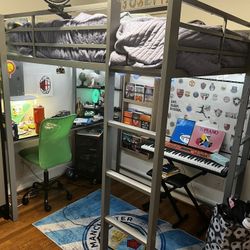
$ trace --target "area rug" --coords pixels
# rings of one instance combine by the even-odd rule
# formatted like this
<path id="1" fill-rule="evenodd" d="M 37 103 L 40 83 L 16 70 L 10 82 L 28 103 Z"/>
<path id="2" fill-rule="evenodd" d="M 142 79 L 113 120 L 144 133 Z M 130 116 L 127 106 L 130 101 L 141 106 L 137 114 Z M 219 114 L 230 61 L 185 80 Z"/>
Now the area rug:
<path id="1" fill-rule="evenodd" d="M 80 249 L 89 250 L 100 250 L 100 221 L 101 199 L 101 191 L 98 190 L 81 199 L 32 224 L 61 248 L 67 250 L 76 250 Z M 160 250 L 199 250 L 203 248 L 203 242 L 181 230 L 173 229 L 170 224 L 162 220 L 158 220 L 157 238 L 156 243 L 156 248 Z M 111 196 L 110 210 L 113 217 L 131 226 L 146 236 L 147 233 L 147 221 L 148 215 L 143 211 L 114 196 Z M 109 249 L 118 250 L 128 250 L 132 249 L 139 250 L 145 249 L 145 247 L 135 240 L 112 226 L 110 226 L 109 235 Z"/>

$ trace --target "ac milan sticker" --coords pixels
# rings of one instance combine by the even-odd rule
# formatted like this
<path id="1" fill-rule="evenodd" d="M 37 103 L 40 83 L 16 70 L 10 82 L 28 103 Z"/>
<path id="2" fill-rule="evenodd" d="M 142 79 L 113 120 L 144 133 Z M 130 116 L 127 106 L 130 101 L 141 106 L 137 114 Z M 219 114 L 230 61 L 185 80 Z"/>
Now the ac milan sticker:
<path id="1" fill-rule="evenodd" d="M 50 93 L 52 84 L 51 85 L 51 80 L 48 76 L 44 75 L 40 80 L 39 84 L 41 93 L 45 95 L 48 95 Z"/>

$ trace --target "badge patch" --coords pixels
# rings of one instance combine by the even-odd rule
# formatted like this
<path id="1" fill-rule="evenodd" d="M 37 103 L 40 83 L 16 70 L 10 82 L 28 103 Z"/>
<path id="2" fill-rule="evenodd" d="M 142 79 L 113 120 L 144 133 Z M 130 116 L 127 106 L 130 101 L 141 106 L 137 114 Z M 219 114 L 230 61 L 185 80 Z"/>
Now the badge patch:
<path id="1" fill-rule="evenodd" d="M 185 96 L 188 97 L 190 96 L 190 91 L 185 91 Z"/>
<path id="2" fill-rule="evenodd" d="M 194 87 L 195 85 L 195 81 L 194 80 L 190 80 L 189 82 L 189 86 Z"/>
<path id="3" fill-rule="evenodd" d="M 202 99 L 203 100 L 207 100 L 209 96 L 209 94 L 207 93 L 202 93 L 200 94 Z"/>
<path id="4" fill-rule="evenodd" d="M 240 104 L 240 98 L 238 97 L 234 97 L 233 99 L 233 103 L 236 107 L 237 106 Z"/>
<path id="5" fill-rule="evenodd" d="M 198 98 L 199 97 L 199 93 L 197 91 L 193 93 L 193 96 L 194 98 Z"/>
<path id="6" fill-rule="evenodd" d="M 223 100 L 225 103 L 229 103 L 230 101 L 230 97 L 229 96 L 225 96 L 223 99 Z"/>
<path id="7" fill-rule="evenodd" d="M 217 101 L 218 99 L 218 95 L 217 94 L 213 94 L 212 99 L 213 101 Z"/>
<path id="8" fill-rule="evenodd" d="M 215 86 L 214 83 L 211 83 L 210 87 L 209 85 L 209 89 L 210 91 L 214 91 L 215 90 Z"/>
<path id="9" fill-rule="evenodd" d="M 206 84 L 207 83 L 203 82 L 201 84 L 201 89 L 205 89 L 206 88 Z"/>
<path id="10" fill-rule="evenodd" d="M 230 124 L 226 123 L 224 125 L 224 129 L 227 130 L 231 129 L 230 128 Z"/>
<path id="11" fill-rule="evenodd" d="M 216 109 L 214 110 L 216 117 L 220 117 L 223 111 L 220 109 Z"/>
<path id="12" fill-rule="evenodd" d="M 237 93 L 238 89 L 237 90 L 237 86 L 232 86 L 231 91 L 233 93 Z"/>
<path id="13" fill-rule="evenodd" d="M 184 89 L 177 89 L 177 96 L 180 98 L 182 98 L 184 94 Z"/>

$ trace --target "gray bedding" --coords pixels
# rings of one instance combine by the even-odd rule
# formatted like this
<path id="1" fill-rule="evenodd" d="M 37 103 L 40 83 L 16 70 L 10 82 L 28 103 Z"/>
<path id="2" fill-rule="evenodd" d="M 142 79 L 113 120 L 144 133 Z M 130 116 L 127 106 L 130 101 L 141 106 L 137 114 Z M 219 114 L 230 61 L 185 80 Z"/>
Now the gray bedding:
<path id="1" fill-rule="evenodd" d="M 104 31 L 96 30 L 81 30 L 77 31 L 71 30 L 73 31 L 64 31 L 50 32 L 52 31 L 35 32 L 35 42 L 40 43 L 48 43 L 77 44 L 105 44 L 106 34 Z M 36 56 L 40 57 L 60 59 L 83 61 L 96 62 L 104 62 L 105 58 L 105 50 L 101 49 L 83 49 L 61 48 L 36 47 Z M 50 22 L 39 23 L 35 26 L 41 28 L 50 27 L 77 26 L 102 25 L 106 23 L 107 19 L 105 15 L 99 14 L 91 15 L 84 13 L 82 13 L 70 20 L 57 20 Z M 12 42 L 32 42 L 32 36 L 31 32 L 18 32 L 14 33 L 9 33 L 10 35 L 9 40 Z M 32 55 L 32 47 L 25 46 L 15 46 L 19 53 L 26 55 Z M 31 23 L 27 23 L 21 27 L 31 27 Z M 16 30 L 18 31 L 18 27 Z"/>
<path id="2" fill-rule="evenodd" d="M 122 22 L 117 33 L 117 40 L 115 46 L 115 50 L 111 56 L 111 61 L 113 65 L 128 65 L 140 67 L 160 67 L 163 60 L 163 52 L 165 33 L 165 28 L 166 20 L 162 18 L 154 18 L 139 18 L 124 22 Z M 240 57 L 235 57 L 223 56 L 221 61 L 219 64 L 217 55 L 185 52 L 179 52 L 177 56 L 177 68 L 185 70 L 191 75 L 198 75 L 203 74 L 205 75 L 219 71 L 223 67 L 241 67 L 245 65 L 245 59 Z M 180 27 L 178 40 L 180 46 L 213 49 L 220 49 L 220 38 L 215 36 L 186 29 Z M 248 50 L 248 45 L 249 44 L 229 39 L 225 39 L 224 50 L 227 51 L 241 52 L 246 53 Z M 200 25 L 205 28 L 211 30 L 221 31 L 221 26 L 205 26 L 202 22 L 198 21 L 192 25 Z"/>
<path id="3" fill-rule="evenodd" d="M 122 16 L 121 24 L 117 32 L 117 40 L 115 44 L 115 49 L 111 55 L 111 65 L 128 65 L 140 67 L 144 67 L 157 68 L 161 66 L 163 58 L 163 50 L 165 34 L 165 24 L 166 20 L 163 18 L 141 17 L 132 17 L 128 14 Z M 177 56 L 177 68 L 185 70 L 191 75 L 211 74 L 218 71 L 224 67 L 243 67 L 245 64 L 245 58 L 223 56 L 219 64 L 217 55 L 185 52 L 179 52 Z M 37 32 L 35 32 L 35 41 L 41 43 L 61 43 L 68 44 L 77 43 L 100 44 L 105 43 L 106 33 L 102 31 L 92 31 L 84 30 L 82 31 Z M 104 62 L 105 58 L 105 50 L 99 49 L 85 49 L 57 48 L 37 47 L 37 56 L 52 58 L 94 62 Z M 220 45 L 220 38 L 215 36 L 181 28 L 179 30 L 179 46 L 214 49 L 219 49 Z M 58 27 L 74 25 L 97 25 L 106 23 L 106 16 L 101 14 L 90 15 L 83 13 L 69 21 L 54 21 L 50 23 L 39 23 L 36 27 Z M 224 50 L 228 51 L 240 52 L 247 53 L 249 44 L 229 39 L 225 39 Z M 10 33 L 10 40 L 13 42 L 31 42 L 31 32 Z M 32 55 L 32 47 L 17 46 L 16 48 L 21 54 Z M 206 28 L 212 30 L 221 30 L 221 26 L 207 26 L 199 21 L 192 25 L 201 25 Z M 26 28 L 31 24 L 25 24 Z"/>

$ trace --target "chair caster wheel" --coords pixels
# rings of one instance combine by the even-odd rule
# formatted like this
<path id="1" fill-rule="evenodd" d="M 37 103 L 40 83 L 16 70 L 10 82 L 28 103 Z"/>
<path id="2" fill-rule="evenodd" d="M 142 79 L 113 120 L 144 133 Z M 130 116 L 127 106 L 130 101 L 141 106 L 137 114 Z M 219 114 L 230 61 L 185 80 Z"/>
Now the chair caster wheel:
<path id="1" fill-rule="evenodd" d="M 27 197 L 23 197 L 22 199 L 22 203 L 23 205 L 27 205 L 29 203 L 29 199 Z"/>
<path id="2" fill-rule="evenodd" d="M 66 197 L 67 199 L 68 200 L 72 200 L 72 194 L 71 193 L 67 193 Z"/>
<path id="3" fill-rule="evenodd" d="M 50 205 L 46 204 L 44 206 L 45 211 L 47 211 L 47 212 L 51 211 L 52 207 Z"/>

